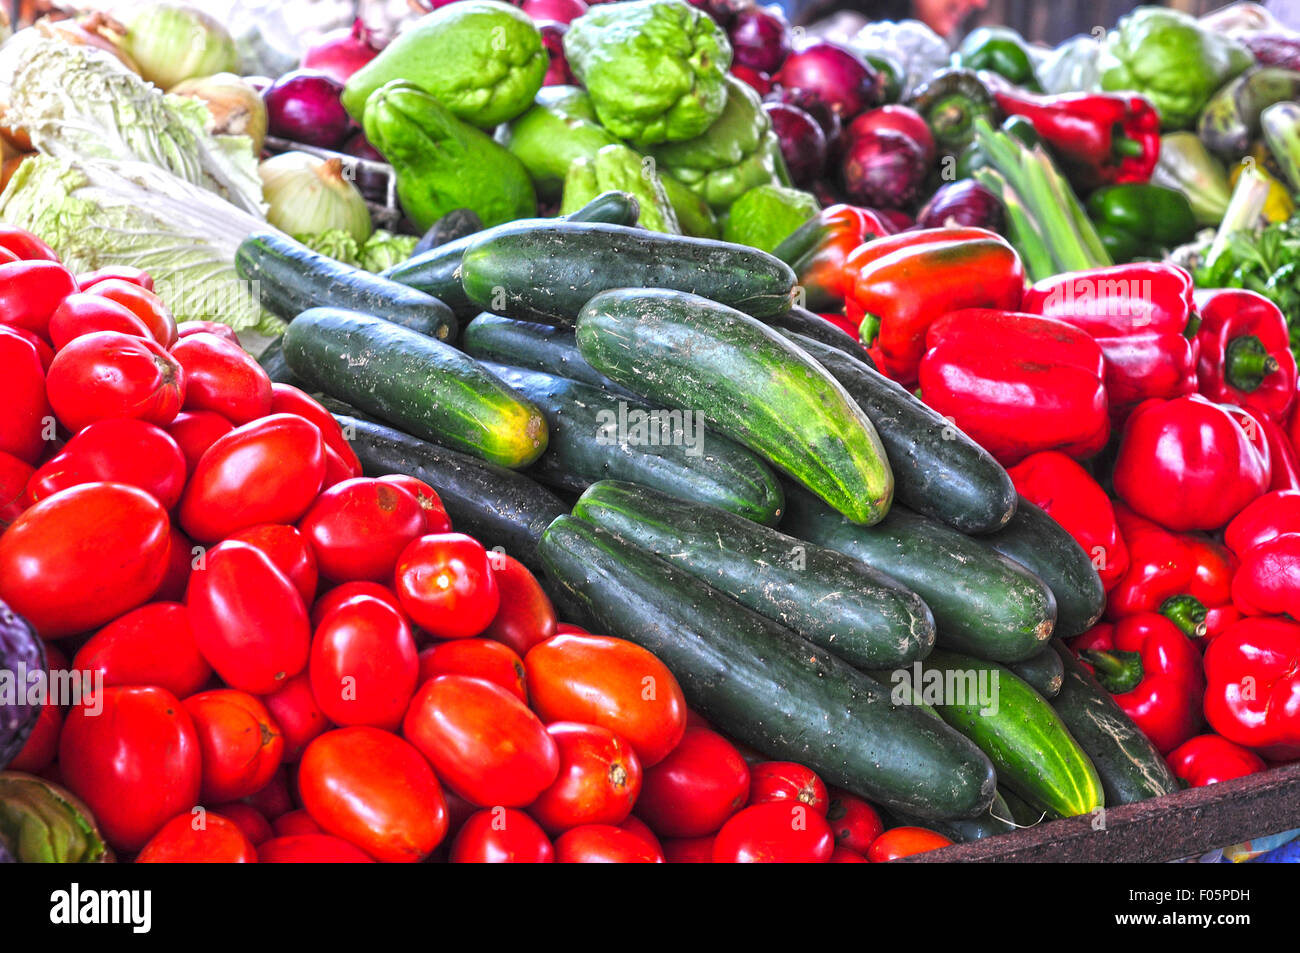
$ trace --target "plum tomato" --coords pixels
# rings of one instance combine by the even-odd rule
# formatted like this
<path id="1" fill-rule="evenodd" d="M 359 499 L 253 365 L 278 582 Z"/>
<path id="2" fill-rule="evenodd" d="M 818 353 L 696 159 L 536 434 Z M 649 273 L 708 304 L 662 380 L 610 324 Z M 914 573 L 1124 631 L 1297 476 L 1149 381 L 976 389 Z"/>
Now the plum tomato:
<path id="1" fill-rule="evenodd" d="M 169 350 L 178 340 L 177 325 L 171 311 L 163 301 L 152 289 L 143 287 L 140 283 L 116 277 L 107 277 L 85 289 L 87 293 L 109 300 L 126 308 L 138 318 L 148 329 L 152 337 Z"/>
<path id="2" fill-rule="evenodd" d="M 184 455 L 178 444 L 165 430 L 142 420 L 130 418 L 115 418 L 93 422 L 73 436 L 62 449 L 37 469 L 28 485 L 29 500 L 36 502 L 69 487 L 88 483 L 111 482 L 136 486 L 146 491 L 167 510 L 171 510 L 179 500 L 185 484 L 187 468 Z"/>
<path id="3" fill-rule="evenodd" d="M 810 769 L 794 762 L 776 761 L 764 761 L 751 766 L 750 805 L 772 801 L 793 800 L 806 805 L 812 810 L 824 817 L 827 813 L 829 797 L 826 787 L 819 777 Z"/>
<path id="4" fill-rule="evenodd" d="M 0 323 L 28 329 L 48 339 L 48 326 L 51 315 L 62 301 L 79 290 L 75 276 L 56 260 L 22 260 L 0 264 Z"/>
<path id="5" fill-rule="evenodd" d="M 272 393 L 271 382 L 266 372 L 249 353 L 216 335 L 199 333 L 177 340 L 170 353 L 184 368 L 187 386 L 184 404 L 185 410 L 213 410 L 237 425 L 245 424 L 271 413 Z"/>
<path id="6" fill-rule="evenodd" d="M 866 853 L 867 860 L 872 863 L 887 862 L 900 858 L 937 849 L 951 845 L 952 841 L 937 832 L 924 828 L 912 826 L 903 826 L 890 829 L 879 835 L 872 843 Z"/>
<path id="7" fill-rule="evenodd" d="M 213 671 L 199 652 L 185 605 L 173 602 L 152 602 L 124 614 L 97 632 L 80 647 L 72 661 L 72 670 L 89 672 L 92 678 L 102 678 L 104 685 L 149 685 L 164 688 L 179 698 L 185 698 L 199 691 L 209 680 Z"/>
<path id="8" fill-rule="evenodd" d="M 284 743 L 280 728 L 263 703 L 246 692 L 230 689 L 219 689 L 198 693 L 183 700 L 183 704 L 193 720 L 201 751 L 202 778 L 200 795 L 205 802 L 212 803 L 234 800 L 251 795 L 266 785 L 282 762 Z"/>
<path id="9" fill-rule="evenodd" d="M 0 421 L 0 450 L 30 465 L 37 463 L 45 453 L 54 434 L 52 425 L 53 415 L 46 391 L 46 376 L 36 346 L 13 329 L 0 324 L 0 365 L 6 370 L 0 381 L 0 405 L 5 409 Z"/>
<path id="10" fill-rule="evenodd" d="M 663 853 L 635 834 L 611 825 L 590 824 L 569 829 L 555 841 L 556 863 L 665 863 Z"/>
<path id="11" fill-rule="evenodd" d="M 399 486 L 369 478 L 346 479 L 321 493 L 300 521 L 299 526 L 312 547 L 322 574 L 335 582 L 360 581 L 386 582 L 392 578 L 398 558 L 410 543 L 422 535 L 425 522 L 424 512 L 416 498 Z"/>
<path id="12" fill-rule="evenodd" d="M 557 617 L 553 605 L 532 573 L 514 557 L 494 551 L 488 554 L 500 597 L 500 606 L 494 618 L 483 633 L 485 637 L 504 643 L 521 656 L 525 655 L 532 646 L 556 635 Z"/>
<path id="13" fill-rule="evenodd" d="M 60 351 L 73 340 L 86 334 L 103 331 L 114 331 L 133 336 L 156 340 L 148 327 L 129 308 L 93 294 L 78 293 L 69 296 L 58 306 L 49 319 L 48 334 L 54 351 Z"/>
<path id="14" fill-rule="evenodd" d="M 340 838 L 324 834 L 305 834 L 293 836 L 276 837 L 264 842 L 258 849 L 258 858 L 260 863 L 374 863 L 373 859 L 357 847 Z"/>
<path id="15" fill-rule="evenodd" d="M 216 813 L 198 808 L 178 815 L 163 825 L 142 849 L 136 858 L 136 863 L 255 863 L 258 859 L 256 848 L 237 823 Z"/>
<path id="16" fill-rule="evenodd" d="M 734 745 L 715 732 L 706 728 L 687 728 L 678 744 L 669 755 L 646 771 L 641 793 L 635 809 L 638 816 L 661 836 L 675 838 L 697 838 L 716 833 L 729 817 L 746 805 L 749 797 L 751 778 L 750 768 Z"/>
<path id="17" fill-rule="evenodd" d="M 834 838 L 830 827 L 823 816 L 808 806 L 793 799 L 782 799 L 748 806 L 731 817 L 719 831 L 714 842 L 713 859 L 715 863 L 823 863 L 829 861 L 834 849 Z"/>
<path id="18" fill-rule="evenodd" d="M 452 845 L 449 860 L 453 863 L 553 863 L 555 858 L 554 847 L 544 831 L 527 813 L 514 808 L 496 807 L 490 809 L 477 811 L 463 823 Z"/>
<path id="19" fill-rule="evenodd" d="M 329 723 L 316 701 L 311 688 L 309 673 L 303 672 L 287 680 L 285 685 L 273 693 L 262 696 L 261 700 L 280 726 L 284 741 L 283 761 L 288 762 L 297 761 L 307 745 L 329 727 Z"/>
<path id="20" fill-rule="evenodd" d="M 498 611 L 500 596 L 486 551 L 480 542 L 464 534 L 448 533 L 421 536 L 408 544 L 398 558 L 394 573 L 394 588 L 406 612 L 417 625 L 437 638 L 451 639 L 475 637 L 487 628 Z"/>
<path id="21" fill-rule="evenodd" d="M 179 445 L 185 457 L 188 474 L 193 472 L 199 460 L 209 447 L 218 439 L 234 429 L 233 425 L 218 413 L 211 411 L 181 411 L 165 429 Z"/>
<path id="22" fill-rule="evenodd" d="M 460 674 L 484 679 L 495 683 L 508 690 L 526 704 L 528 700 L 523 661 L 515 652 L 501 643 L 485 638 L 474 638 L 435 642 L 419 652 L 419 669 L 418 684 L 422 684 L 431 678 L 444 674 Z"/>
<path id="23" fill-rule="evenodd" d="M 571 722 L 556 722 L 545 727 L 558 747 L 560 768 L 555 782 L 538 796 L 527 810 L 548 832 L 556 833 L 585 824 L 603 824 L 618 825 L 627 819 L 641 790 L 642 770 L 635 753 L 627 742 L 605 728 Z"/>
<path id="24" fill-rule="evenodd" d="M 186 396 L 186 376 L 181 364 L 155 341 L 111 331 L 102 331 L 79 336 L 57 353 L 50 366 L 46 381 L 49 403 L 58 419 L 68 430 L 75 432 L 97 420 L 119 417 L 135 417 L 163 427 L 172 422 L 181 408 Z"/>
<path id="25" fill-rule="evenodd" d="M 874 841 L 883 833 L 884 827 L 881 817 L 867 801 L 845 792 L 832 791 L 826 816 L 835 837 L 837 848 L 846 848 L 864 856 Z"/>
<path id="26" fill-rule="evenodd" d="M 244 542 L 262 551 L 283 574 L 292 582 L 302 598 L 305 605 L 309 605 L 314 599 L 318 581 L 317 563 L 311 548 L 298 530 L 290 525 L 268 523 L 240 530 L 230 535 L 227 539 Z"/>
<path id="27" fill-rule="evenodd" d="M 451 522 L 436 491 L 426 483 L 416 478 L 402 474 L 391 474 L 378 477 L 380 481 L 402 487 L 416 497 L 425 515 L 425 528 L 422 535 L 448 533 L 452 531 Z"/>
<path id="28" fill-rule="evenodd" d="M 324 715 L 339 726 L 366 725 L 395 731 L 400 725 L 417 687 L 419 663 L 411 630 L 402 616 L 383 601 L 366 595 L 347 600 L 323 617 L 313 636 L 309 665 L 312 694 Z"/>
<path id="29" fill-rule="evenodd" d="M 349 582 L 337 586 L 320 595 L 311 608 L 311 623 L 313 630 L 319 626 L 325 615 L 343 603 L 359 595 L 371 596 L 384 602 L 401 615 L 408 625 L 412 624 L 396 595 L 388 588 L 377 583 L 365 582 Z"/>

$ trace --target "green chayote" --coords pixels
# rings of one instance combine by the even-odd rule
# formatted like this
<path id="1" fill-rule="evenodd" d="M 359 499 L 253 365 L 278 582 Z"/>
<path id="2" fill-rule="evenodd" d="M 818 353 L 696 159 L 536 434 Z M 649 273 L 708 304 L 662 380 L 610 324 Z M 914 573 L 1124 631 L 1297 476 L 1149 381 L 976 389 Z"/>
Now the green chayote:
<path id="1" fill-rule="evenodd" d="M 579 209 L 604 191 L 619 190 L 633 194 L 640 206 L 639 224 L 650 230 L 680 235 L 681 229 L 652 161 L 624 145 L 618 144 L 601 148 L 593 158 L 580 158 L 574 161 L 566 174 L 561 214 L 568 214 Z"/>

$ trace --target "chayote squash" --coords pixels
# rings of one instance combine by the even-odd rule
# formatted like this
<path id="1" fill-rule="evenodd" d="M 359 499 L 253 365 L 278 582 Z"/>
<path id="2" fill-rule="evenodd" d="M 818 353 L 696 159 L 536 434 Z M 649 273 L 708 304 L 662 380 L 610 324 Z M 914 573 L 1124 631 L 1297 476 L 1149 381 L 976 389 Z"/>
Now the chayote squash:
<path id="1" fill-rule="evenodd" d="M 654 163 L 625 145 L 617 144 L 601 148 L 593 158 L 580 158 L 574 161 L 566 174 L 561 214 L 570 214 L 588 203 L 601 193 L 613 190 L 628 192 L 636 198 L 640 207 L 639 224 L 650 230 L 672 234 L 681 234 L 680 226 L 660 180 L 654 169 Z"/>

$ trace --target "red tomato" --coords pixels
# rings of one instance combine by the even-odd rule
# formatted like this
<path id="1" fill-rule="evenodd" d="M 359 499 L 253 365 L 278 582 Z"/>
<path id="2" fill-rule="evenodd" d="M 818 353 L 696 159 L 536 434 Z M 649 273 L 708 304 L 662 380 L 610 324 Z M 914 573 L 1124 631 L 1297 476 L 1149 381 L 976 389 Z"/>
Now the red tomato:
<path id="1" fill-rule="evenodd" d="M 481 679 L 457 675 L 443 675 L 430 680 L 418 689 L 403 724 L 404 735 L 423 753 L 446 784 L 477 806 L 521 807 L 532 803 L 557 777 L 560 765 L 558 748 L 539 718 L 506 689 Z"/>
<path id="2" fill-rule="evenodd" d="M 414 862 L 425 858 L 441 841 L 447 832 L 447 816 L 439 781 L 419 751 L 399 737 L 376 728 L 357 726 L 332 730 L 315 739 L 304 752 L 299 771 L 299 788 L 304 808 L 323 829 L 361 848 L 377 860 L 389 862 Z"/>
<path id="3" fill-rule="evenodd" d="M 185 372 L 179 363 L 155 341 L 111 331 L 103 331 L 80 336 L 59 351 L 49 369 L 47 384 L 49 402 L 60 422 L 74 432 L 97 420 L 115 417 L 134 417 L 162 426 L 169 424 L 180 410 L 186 391 Z"/>
<path id="4" fill-rule="evenodd" d="M 187 605 L 199 650 L 218 675 L 231 687 L 257 695 L 273 692 L 306 667 L 311 637 L 305 607 L 295 587 L 259 549 L 237 540 L 219 544 L 208 552 L 203 566 L 193 572 L 187 595 Z"/>
<path id="5" fill-rule="evenodd" d="M 234 823 L 255 848 L 275 835 L 272 827 L 262 814 L 251 806 L 242 802 L 229 802 L 212 808 L 212 812 Z"/>
<path id="6" fill-rule="evenodd" d="M 313 552 L 300 532 L 291 525 L 268 523 L 240 530 L 230 535 L 228 539 L 247 543 L 263 552 L 281 572 L 292 582 L 302 598 L 304 605 L 309 605 L 314 599 L 318 581 L 317 565 Z"/>
<path id="7" fill-rule="evenodd" d="M 213 321 L 199 320 L 192 320 L 178 323 L 177 328 L 177 339 L 201 333 L 211 333 L 233 345 L 240 346 L 238 335 L 230 326 Z"/>
<path id="8" fill-rule="evenodd" d="M 342 604 L 323 618 L 314 635 L 309 664 L 312 693 L 323 714 L 338 726 L 367 725 L 392 730 L 399 728 L 416 688 L 419 664 L 412 634 L 404 619 L 383 601 L 367 596 L 358 596 Z"/>
<path id="9" fill-rule="evenodd" d="M 186 462 L 180 447 L 166 431 L 142 420 L 130 418 L 113 418 L 94 422 L 73 436 L 62 450 L 37 469 L 28 485 L 29 500 L 38 502 L 68 487 L 99 482 L 111 482 L 140 487 L 169 511 L 179 500 L 186 481 Z"/>
<path id="10" fill-rule="evenodd" d="M 24 260 L 0 264 L 0 321 L 5 324 L 28 329 L 48 339 L 48 323 L 53 312 L 65 298 L 79 290 L 74 275 L 55 260 Z"/>
<path id="11" fill-rule="evenodd" d="M 288 680 L 282 688 L 261 698 L 267 708 L 280 726 L 285 741 L 283 760 L 288 763 L 298 760 L 306 746 L 329 726 L 327 720 L 317 703 L 312 692 L 309 673 L 304 672 Z"/>
<path id="12" fill-rule="evenodd" d="M 135 282 L 115 277 L 108 277 L 86 289 L 89 293 L 120 304 L 136 315 L 149 330 L 152 337 L 169 350 L 176 342 L 178 337 L 177 326 L 171 311 L 157 294 Z"/>
<path id="13" fill-rule="evenodd" d="M 438 638 L 451 639 L 477 636 L 484 631 L 498 611 L 500 597 L 487 554 L 481 543 L 463 534 L 450 533 L 426 535 L 414 540 L 401 552 L 396 564 L 394 588 L 405 610 L 416 624 Z"/>
<path id="14" fill-rule="evenodd" d="M 341 483 L 362 476 L 362 472 L 359 467 L 355 469 L 349 467 L 336 451 L 326 443 L 323 448 L 325 463 L 325 469 L 321 490 L 328 489 Z"/>
<path id="15" fill-rule="evenodd" d="M 411 623 L 395 594 L 389 589 L 377 583 L 365 582 L 352 582 L 339 585 L 320 596 L 312 606 L 311 615 L 311 624 L 314 631 L 327 614 L 343 603 L 359 595 L 371 596 L 384 602 L 400 614 L 409 626 Z"/>
<path id="16" fill-rule="evenodd" d="M 557 618 L 553 605 L 532 573 L 515 558 L 495 551 L 489 554 L 490 563 L 500 596 L 500 608 L 483 634 L 488 638 L 504 643 L 522 656 L 535 645 L 556 635 Z"/>
<path id="17" fill-rule="evenodd" d="M 425 519 L 425 528 L 422 535 L 450 533 L 452 529 L 451 522 L 436 491 L 426 483 L 413 477 L 400 474 L 391 474 L 378 477 L 380 481 L 402 487 L 416 497 L 424 513 Z"/>
<path id="18" fill-rule="evenodd" d="M 862 854 L 850 849 L 837 846 L 830 857 L 829 863 L 868 863 L 867 859 Z"/>
<path id="19" fill-rule="evenodd" d="M 174 602 L 153 602 L 127 613 L 101 629 L 78 650 L 72 662 L 72 668 L 103 679 L 103 685 L 149 685 L 164 688 L 181 699 L 200 690 L 209 680 L 213 671 L 199 652 L 185 606 Z"/>
<path id="20" fill-rule="evenodd" d="M 268 784 L 253 794 L 240 800 L 259 811 L 264 817 L 273 822 L 280 817 L 294 809 L 294 804 L 289 789 L 289 781 L 287 769 L 282 766 L 273 776 Z"/>
<path id="21" fill-rule="evenodd" d="M 184 368 L 187 384 L 184 406 L 185 410 L 213 410 L 237 425 L 245 424 L 270 414 L 272 398 L 271 383 L 265 370 L 244 350 L 215 335 L 199 333 L 178 340 L 171 350 L 172 355 Z"/>
<path id="22" fill-rule="evenodd" d="M 942 835 L 924 828 L 909 826 L 904 826 L 887 830 L 873 841 L 866 854 L 867 861 L 875 863 L 891 861 L 900 858 L 941 848 L 953 844 L 950 840 Z"/>
<path id="23" fill-rule="evenodd" d="M 480 808 L 465 799 L 449 788 L 444 788 L 444 797 L 447 807 L 449 819 L 449 834 L 453 834 L 459 831 L 472 815 L 478 812 Z"/>
<path id="24" fill-rule="evenodd" d="M 154 498 L 139 488 L 113 483 L 93 483 L 69 488 L 30 507 L 0 537 L 0 599 L 29 621 L 43 637 L 53 638 L 93 629 L 140 605 L 157 590 L 167 569 L 170 545 L 167 514 Z"/>
<path id="25" fill-rule="evenodd" d="M 258 861 L 257 850 L 239 826 L 231 820 L 200 808 L 180 814 L 169 821 L 153 836 L 136 857 L 136 863 L 254 863 Z"/>
<path id="26" fill-rule="evenodd" d="M 556 861 L 560 863 L 664 863 L 664 855 L 638 836 L 611 825 L 590 824 L 573 828 L 561 835 L 555 842 Z"/>
<path id="27" fill-rule="evenodd" d="M 42 260 L 60 262 L 59 256 L 48 244 L 34 234 L 12 226 L 0 225 L 0 247 L 14 254 L 18 260 L 29 261 Z"/>
<path id="28" fill-rule="evenodd" d="M 344 840 L 324 834 L 307 834 L 297 836 L 277 837 L 267 841 L 258 848 L 258 858 L 261 863 L 371 863 L 375 862 L 361 850 Z"/>
<path id="29" fill-rule="evenodd" d="M 722 736 L 706 728 L 687 728 L 678 744 L 668 756 L 646 771 L 641 794 L 636 806 L 637 815 L 661 836 L 676 838 L 696 838 L 716 833 L 730 816 L 746 805 L 750 792 L 751 772 L 740 752 Z"/>
<path id="30" fill-rule="evenodd" d="M 484 679 L 504 687 L 527 705 L 528 701 L 523 660 L 506 645 L 484 638 L 438 641 L 419 652 L 418 685 L 441 674 L 460 674 Z"/>
<path id="31" fill-rule="evenodd" d="M 31 465 L 8 453 L 0 451 L 0 533 L 13 522 L 28 506 L 26 487 L 35 470 Z"/>
<path id="32" fill-rule="evenodd" d="M 28 341 L 36 349 L 43 373 L 47 373 L 54 356 L 54 351 L 44 339 L 29 330 L 0 325 L 2 327 Z"/>
<path id="33" fill-rule="evenodd" d="M 424 513 L 415 497 L 401 487 L 367 478 L 346 480 L 322 492 L 301 520 L 300 527 L 313 548 L 323 575 L 337 581 L 386 581 L 391 579 L 398 558 L 410 542 L 421 536 L 425 522 Z"/>
<path id="34" fill-rule="evenodd" d="M 581 627 L 571 623 L 559 622 L 556 627 L 556 635 L 592 635 L 589 631 Z"/>
<path id="35" fill-rule="evenodd" d="M 197 803 L 201 774 L 199 744 L 191 717 L 174 694 L 157 687 L 114 686 L 93 693 L 69 711 L 60 739 L 59 762 L 65 784 L 89 806 L 108 842 L 121 850 L 135 850 L 143 846 L 168 820 Z"/>
<path id="36" fill-rule="evenodd" d="M 314 821 L 306 810 L 298 809 L 282 815 L 276 819 L 273 825 L 273 832 L 275 836 L 280 837 L 307 834 L 322 834 L 326 832 Z"/>
<path id="37" fill-rule="evenodd" d="M 846 848 L 864 856 L 874 841 L 883 833 L 884 825 L 878 813 L 868 802 L 851 794 L 836 791 L 830 798 L 826 815 L 834 835 L 837 848 Z"/>
<path id="38" fill-rule="evenodd" d="M 11 455 L 28 464 L 35 464 L 47 450 L 47 439 L 53 439 L 52 411 L 46 395 L 46 378 L 35 346 L 12 329 L 0 325 L 0 367 L 5 368 L 0 380 L 0 405 L 5 409 L 0 418 L 0 451 Z"/>
<path id="39" fill-rule="evenodd" d="M 203 552 L 202 547 L 198 547 L 198 553 L 192 541 L 179 530 L 173 522 L 169 530 L 169 551 L 167 567 L 162 581 L 152 597 L 153 601 L 176 602 L 183 602 L 190 575 L 196 560 Z"/>
<path id="40" fill-rule="evenodd" d="M 54 762 L 58 752 L 60 734 L 64 718 L 63 711 L 59 705 L 46 703 L 42 705 L 35 724 L 24 745 L 8 764 L 5 770 L 37 774 L 44 771 Z M 58 671 L 56 667 L 51 663 L 48 671 Z"/>
<path id="41" fill-rule="evenodd" d="M 77 275 L 77 282 L 80 290 L 85 291 L 102 281 L 110 279 L 118 279 L 132 283 L 151 291 L 155 288 L 151 275 L 143 270 L 132 266 L 108 266 L 97 270 Z"/>
<path id="42" fill-rule="evenodd" d="M 625 820 L 616 826 L 620 829 L 638 836 L 658 852 L 662 853 L 662 846 L 658 838 L 648 826 L 634 815 L 629 815 Z"/>
<path id="43" fill-rule="evenodd" d="M 749 805 L 773 801 L 794 800 L 806 805 L 813 811 L 823 816 L 827 814 L 829 798 L 825 785 L 811 769 L 793 762 L 767 761 L 752 765 Z"/>
<path id="44" fill-rule="evenodd" d="M 554 740 L 559 752 L 559 773 L 554 783 L 539 795 L 529 807 L 529 812 L 548 832 L 556 833 L 584 824 L 604 824 L 617 825 L 627 819 L 641 789 L 642 773 L 639 761 L 629 745 L 608 729 L 571 722 L 558 722 L 547 726 L 546 730 Z"/>
<path id="45" fill-rule="evenodd" d="M 540 826 L 527 813 L 513 808 L 496 807 L 489 810 L 478 811 L 464 822 L 452 845 L 450 859 L 451 863 L 553 863 L 555 858 L 554 847 Z"/>
<path id="46" fill-rule="evenodd" d="M 605 636 L 559 635 L 530 649 L 525 658 L 528 690 L 534 709 L 544 721 L 574 721 L 606 727 L 632 744 L 644 768 L 658 763 L 679 743 L 685 730 L 686 706 L 679 684 L 664 664 L 647 650 L 628 641 Z"/>
<path id="47" fill-rule="evenodd" d="M 212 443 L 195 468 L 180 502 L 179 521 L 188 534 L 200 542 L 216 542 L 239 530 L 265 523 L 295 524 L 315 500 L 324 476 L 324 447 L 318 430 L 307 421 L 292 415 L 273 415 L 239 427 Z"/>
<path id="48" fill-rule="evenodd" d="M 212 411 L 181 411 L 165 429 L 179 445 L 186 459 L 187 473 L 192 473 L 203 454 L 216 440 L 233 430 L 233 425 L 222 416 Z"/>
<path id="49" fill-rule="evenodd" d="M 137 337 L 154 339 L 150 329 L 129 309 L 113 301 L 92 294 L 79 293 L 68 296 L 55 310 L 48 321 L 48 336 L 56 353 L 73 340 L 86 334 L 104 331 L 113 331 Z"/>
<path id="50" fill-rule="evenodd" d="M 202 771 L 201 798 L 209 803 L 233 800 L 251 795 L 266 785 L 281 763 L 284 744 L 279 726 L 261 702 L 245 692 L 224 689 L 202 692 L 184 699 L 183 704 L 193 719 L 202 754 Z"/>
<path id="51" fill-rule="evenodd" d="M 689 838 L 669 839 L 664 840 L 662 844 L 666 863 L 713 863 L 713 844 L 716 837 L 711 834 L 705 836 Z"/>
<path id="52" fill-rule="evenodd" d="M 361 476 L 361 464 L 344 435 L 341 425 L 321 404 L 304 391 L 289 384 L 273 382 L 271 413 L 290 413 L 303 417 L 318 427 L 327 446 L 335 450 L 355 476 Z"/>
<path id="53" fill-rule="evenodd" d="M 823 863 L 829 860 L 834 850 L 834 838 L 826 819 L 806 805 L 790 799 L 784 799 L 749 806 L 732 816 L 722 827 L 715 839 L 713 857 L 714 863 Z"/>

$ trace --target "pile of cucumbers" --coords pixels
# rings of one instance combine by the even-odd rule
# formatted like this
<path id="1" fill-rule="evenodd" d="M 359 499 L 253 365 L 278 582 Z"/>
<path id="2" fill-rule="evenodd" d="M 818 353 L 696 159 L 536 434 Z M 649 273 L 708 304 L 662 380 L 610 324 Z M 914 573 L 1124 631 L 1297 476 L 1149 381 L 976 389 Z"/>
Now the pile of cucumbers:
<path id="1" fill-rule="evenodd" d="M 639 229 L 635 199 L 608 192 L 569 217 L 512 222 L 431 249 L 377 277 L 352 271 L 280 237 L 253 235 L 240 250 L 236 264 L 291 325 L 262 361 L 274 377 L 324 395 L 369 473 L 407 472 L 435 486 L 455 526 L 539 569 L 563 616 L 654 651 L 680 681 L 689 703 L 719 729 L 773 758 L 804 763 L 830 783 L 881 804 L 900 821 L 924 822 L 958 840 L 987 836 L 1042 817 L 1072 816 L 1177 790 L 1177 783 L 1157 751 L 1059 641 L 1090 628 L 1104 608 L 1104 591 L 1089 558 L 1055 521 L 1016 493 L 1008 474 L 990 455 L 910 393 L 878 373 L 856 341 L 794 306 L 796 277 L 784 263 L 753 248 Z"/>

